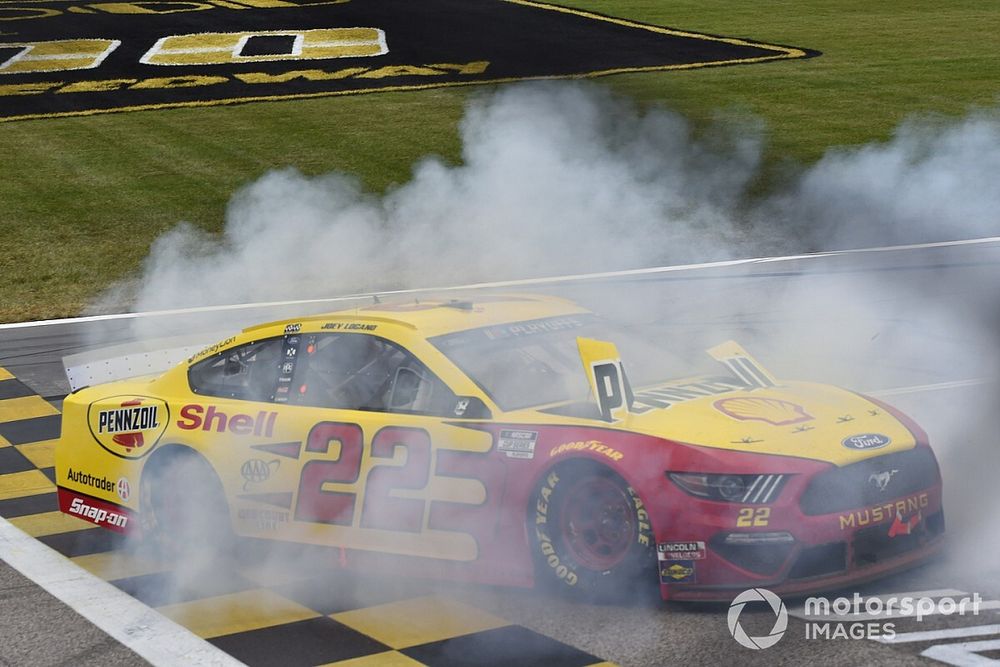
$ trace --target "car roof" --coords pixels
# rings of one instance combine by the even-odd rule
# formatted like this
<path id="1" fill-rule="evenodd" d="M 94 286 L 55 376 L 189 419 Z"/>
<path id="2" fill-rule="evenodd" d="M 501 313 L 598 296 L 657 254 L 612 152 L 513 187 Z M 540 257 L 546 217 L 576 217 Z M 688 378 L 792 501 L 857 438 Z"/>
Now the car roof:
<path id="1" fill-rule="evenodd" d="M 425 338 L 477 328 L 557 316 L 580 314 L 590 312 L 570 300 L 544 295 L 518 294 L 502 294 L 498 295 L 485 295 L 448 299 L 423 299 L 397 300 L 375 303 L 363 307 L 347 309 L 301 318 L 268 323 L 245 329 L 249 331 L 275 325 L 333 320 L 372 321 L 397 324 L 415 330 Z"/>

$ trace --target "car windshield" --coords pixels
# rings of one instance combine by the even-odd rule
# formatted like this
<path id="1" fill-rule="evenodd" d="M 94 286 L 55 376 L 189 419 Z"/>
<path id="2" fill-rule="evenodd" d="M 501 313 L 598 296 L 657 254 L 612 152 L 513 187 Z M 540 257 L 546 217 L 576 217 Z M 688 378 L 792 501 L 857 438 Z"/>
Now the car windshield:
<path id="1" fill-rule="evenodd" d="M 589 399 L 589 383 L 581 362 L 576 339 L 580 337 L 613 342 L 617 346 L 632 385 L 638 387 L 696 374 L 692 363 L 620 326 L 614 325 L 590 313 L 547 318 L 474 329 L 431 338 L 431 342 L 466 374 L 504 410 L 509 410 Z"/>

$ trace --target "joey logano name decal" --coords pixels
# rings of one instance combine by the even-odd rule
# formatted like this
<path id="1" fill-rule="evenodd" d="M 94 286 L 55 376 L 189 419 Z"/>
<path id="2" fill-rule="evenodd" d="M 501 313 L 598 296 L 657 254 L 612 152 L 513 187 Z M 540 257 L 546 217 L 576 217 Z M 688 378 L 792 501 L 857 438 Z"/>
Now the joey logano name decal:
<path id="1" fill-rule="evenodd" d="M 422 0 L 148 0 L 81 2 L 77 0 L 0 0 L 0 120 L 332 95 L 543 77 L 561 77 L 758 62 L 815 55 L 805 50 L 650 26 L 528 0 Z"/>

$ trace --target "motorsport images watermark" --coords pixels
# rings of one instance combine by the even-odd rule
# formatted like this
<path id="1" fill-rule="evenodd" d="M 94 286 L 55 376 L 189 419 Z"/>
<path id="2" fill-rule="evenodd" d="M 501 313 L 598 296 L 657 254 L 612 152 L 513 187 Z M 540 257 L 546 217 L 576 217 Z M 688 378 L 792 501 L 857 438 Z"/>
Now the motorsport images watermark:
<path id="1" fill-rule="evenodd" d="M 421 0 L 97 0 L 0 0 L 0 120 L 321 96 L 543 78 L 557 78 L 762 62 L 816 55 L 813 51 L 648 25 L 529 0 Z"/>
<path id="2" fill-rule="evenodd" d="M 977 593 L 960 598 L 946 597 L 935 598 L 909 595 L 863 596 L 855 592 L 852 598 L 809 597 L 805 600 L 802 617 L 805 621 L 805 639 L 893 639 L 895 635 L 895 618 L 914 618 L 918 622 L 931 615 L 948 616 L 979 615 L 983 598 Z M 789 613 L 780 597 L 767 589 L 755 588 L 740 593 L 731 603 L 727 619 L 730 632 L 734 639 L 744 647 L 757 650 L 774 646 L 786 634 Z M 750 636 L 739 622 L 747 603 L 766 603 L 776 617 L 770 633 L 760 636 Z"/>

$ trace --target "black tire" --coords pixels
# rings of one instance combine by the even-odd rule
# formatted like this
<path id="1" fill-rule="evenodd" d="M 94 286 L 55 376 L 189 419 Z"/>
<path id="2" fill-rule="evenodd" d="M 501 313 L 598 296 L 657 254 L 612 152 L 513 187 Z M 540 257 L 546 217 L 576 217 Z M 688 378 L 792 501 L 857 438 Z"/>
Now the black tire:
<path id="1" fill-rule="evenodd" d="M 534 491 L 530 504 L 527 528 L 535 562 L 536 582 L 575 595 L 606 601 L 647 596 L 651 590 L 658 594 L 655 543 L 650 519 L 638 494 L 618 475 L 604 466 L 588 461 L 573 461 L 559 466 L 548 472 Z"/>
<path id="2" fill-rule="evenodd" d="M 162 557 L 169 559 L 180 558 L 206 557 L 212 560 L 230 555 L 233 544 L 233 534 L 227 504 L 222 486 L 210 465 L 202 457 L 188 449 L 178 447 L 170 451 L 163 451 L 159 457 L 148 464 L 140 483 L 140 504 L 144 541 Z"/>

